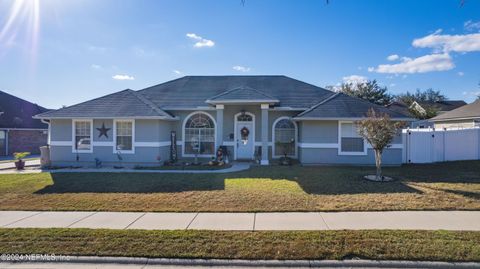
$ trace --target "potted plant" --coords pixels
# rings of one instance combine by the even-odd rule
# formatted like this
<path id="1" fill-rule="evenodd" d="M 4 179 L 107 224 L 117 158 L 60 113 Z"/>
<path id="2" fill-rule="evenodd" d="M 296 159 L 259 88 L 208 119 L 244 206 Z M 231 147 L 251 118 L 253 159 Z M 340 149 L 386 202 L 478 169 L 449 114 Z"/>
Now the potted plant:
<path id="1" fill-rule="evenodd" d="M 15 163 L 16 169 L 19 170 L 23 170 L 25 166 L 25 161 L 22 160 L 27 156 L 30 155 L 30 152 L 15 152 L 13 155 L 15 160 L 18 160 Z"/>

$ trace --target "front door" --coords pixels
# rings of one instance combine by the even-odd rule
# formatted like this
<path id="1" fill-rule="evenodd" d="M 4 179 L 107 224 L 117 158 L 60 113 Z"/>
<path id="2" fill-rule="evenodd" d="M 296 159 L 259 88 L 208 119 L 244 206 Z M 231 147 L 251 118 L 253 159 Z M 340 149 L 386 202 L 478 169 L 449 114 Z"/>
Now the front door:
<path id="1" fill-rule="evenodd" d="M 238 120 L 236 130 L 236 147 L 237 147 L 236 151 L 237 159 L 253 159 L 254 155 L 254 133 L 253 131 L 254 125 L 253 121 L 247 121 L 243 122 Z"/>

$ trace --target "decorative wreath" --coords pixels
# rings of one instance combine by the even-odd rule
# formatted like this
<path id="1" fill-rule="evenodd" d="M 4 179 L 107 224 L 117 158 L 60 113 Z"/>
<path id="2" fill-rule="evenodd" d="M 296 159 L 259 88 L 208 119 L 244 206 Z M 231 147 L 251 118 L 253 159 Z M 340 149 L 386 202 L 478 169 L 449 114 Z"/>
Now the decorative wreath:
<path id="1" fill-rule="evenodd" d="M 249 129 L 245 127 L 244 126 L 241 130 L 241 134 L 243 139 L 246 139 L 248 137 L 249 133 Z"/>

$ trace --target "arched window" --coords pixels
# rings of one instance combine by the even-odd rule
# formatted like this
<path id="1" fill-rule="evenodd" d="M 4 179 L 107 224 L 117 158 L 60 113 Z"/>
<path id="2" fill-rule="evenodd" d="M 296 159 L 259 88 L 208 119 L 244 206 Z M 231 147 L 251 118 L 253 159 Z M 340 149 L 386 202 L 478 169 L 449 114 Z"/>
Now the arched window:
<path id="1" fill-rule="evenodd" d="M 184 154 L 213 155 L 215 150 L 215 124 L 213 120 L 210 116 L 205 113 L 198 112 L 189 116 L 185 122 L 184 127 Z"/>
<path id="2" fill-rule="evenodd" d="M 293 121 L 288 118 L 279 118 L 274 124 L 273 138 L 274 144 L 274 156 L 296 156 L 296 139 L 297 134 L 296 125 Z"/>

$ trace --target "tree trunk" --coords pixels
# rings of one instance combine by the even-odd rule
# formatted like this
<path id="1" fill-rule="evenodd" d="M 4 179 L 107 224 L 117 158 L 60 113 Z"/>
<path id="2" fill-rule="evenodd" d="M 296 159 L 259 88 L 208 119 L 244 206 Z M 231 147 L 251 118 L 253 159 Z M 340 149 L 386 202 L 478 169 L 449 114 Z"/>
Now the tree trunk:
<path id="1" fill-rule="evenodd" d="M 382 173 L 381 169 L 382 159 L 382 152 L 379 150 L 375 150 L 375 154 L 376 168 L 376 179 L 380 181 L 383 181 Z"/>

